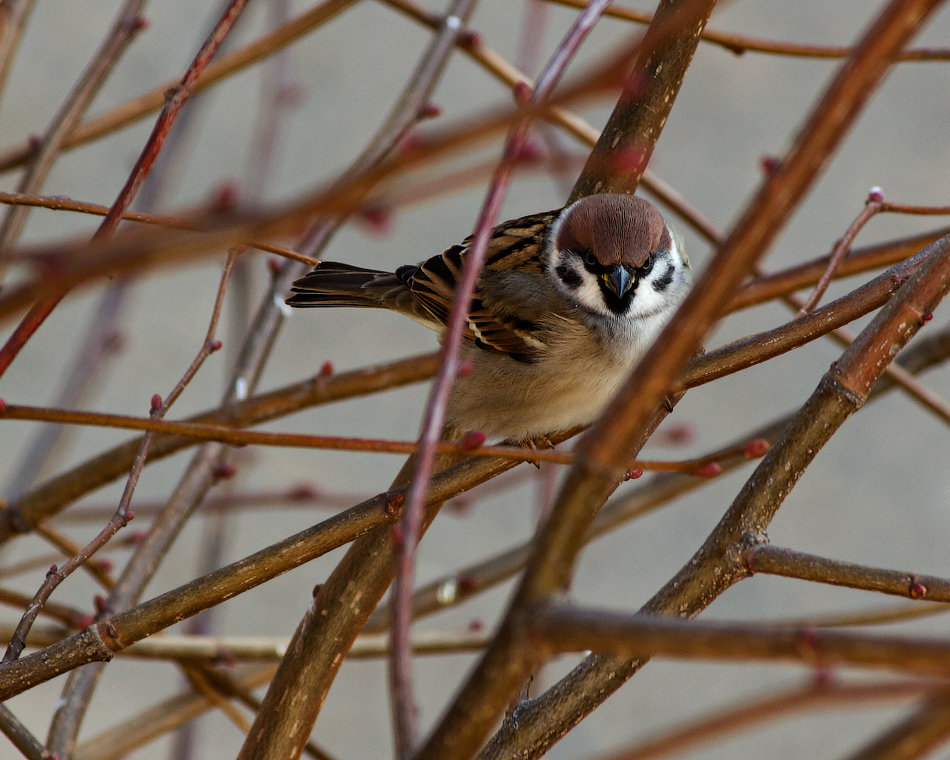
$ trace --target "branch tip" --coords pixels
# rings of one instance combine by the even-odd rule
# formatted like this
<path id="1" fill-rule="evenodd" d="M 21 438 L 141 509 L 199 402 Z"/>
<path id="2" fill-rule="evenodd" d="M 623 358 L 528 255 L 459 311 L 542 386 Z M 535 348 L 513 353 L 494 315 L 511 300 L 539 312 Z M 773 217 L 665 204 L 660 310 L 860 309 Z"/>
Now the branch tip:
<path id="1" fill-rule="evenodd" d="M 767 177 L 771 176 L 777 172 L 783 163 L 779 157 L 772 155 L 765 155 L 760 158 L 759 164 L 763 174 Z"/>
<path id="2" fill-rule="evenodd" d="M 128 32 L 135 33 L 142 31 L 149 26 L 149 22 L 144 16 L 136 15 L 126 21 L 125 27 Z"/>
<path id="3" fill-rule="evenodd" d="M 218 480 L 225 480 L 233 478 L 236 473 L 236 469 L 234 465 L 229 463 L 219 463 L 214 468 L 213 473 L 213 477 Z"/>
<path id="4" fill-rule="evenodd" d="M 722 467 L 717 461 L 710 461 L 693 471 L 693 474 L 700 477 L 708 478 L 712 478 L 716 477 L 722 473 Z"/>
<path id="5" fill-rule="evenodd" d="M 441 106 L 432 102 L 427 102 L 419 109 L 419 119 L 433 119 L 441 116 L 443 110 Z"/>
<path id="6" fill-rule="evenodd" d="M 760 458 L 766 454 L 770 448 L 770 444 L 765 438 L 756 438 L 749 441 L 745 444 L 744 451 L 745 456 L 750 459 Z"/>

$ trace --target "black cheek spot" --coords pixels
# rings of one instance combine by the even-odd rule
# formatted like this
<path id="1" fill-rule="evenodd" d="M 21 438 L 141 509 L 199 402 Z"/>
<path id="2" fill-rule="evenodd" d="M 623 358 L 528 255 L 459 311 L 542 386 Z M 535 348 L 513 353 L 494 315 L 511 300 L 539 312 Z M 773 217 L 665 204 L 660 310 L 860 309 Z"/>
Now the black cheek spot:
<path id="1" fill-rule="evenodd" d="M 562 264 L 555 267 L 555 272 L 565 285 L 570 288 L 575 289 L 580 287 L 582 283 L 582 278 L 570 265 Z"/>
<path id="2" fill-rule="evenodd" d="M 668 264 L 665 272 L 651 283 L 653 289 L 659 293 L 665 291 L 672 283 L 674 276 L 675 268 L 672 264 Z"/>

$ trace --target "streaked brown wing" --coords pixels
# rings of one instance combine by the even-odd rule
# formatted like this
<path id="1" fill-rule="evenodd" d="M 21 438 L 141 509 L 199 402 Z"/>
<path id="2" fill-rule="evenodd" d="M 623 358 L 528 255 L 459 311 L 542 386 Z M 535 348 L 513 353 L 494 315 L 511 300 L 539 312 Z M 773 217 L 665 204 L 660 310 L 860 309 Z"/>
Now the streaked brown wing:
<path id="1" fill-rule="evenodd" d="M 468 319 L 468 328 L 466 336 L 481 348 L 506 354 L 519 361 L 530 362 L 536 360 L 539 351 L 545 347 L 544 343 L 535 336 L 536 325 L 530 321 L 511 313 L 501 313 L 486 307 L 480 298 L 475 298 Z"/>
<path id="2" fill-rule="evenodd" d="M 396 273 L 431 318 L 444 325 L 447 321 L 451 302 L 461 275 L 465 258 L 473 239 L 470 235 L 461 245 L 454 246 L 414 267 L 401 267 Z M 531 337 L 532 323 L 519 318 L 508 309 L 503 311 L 496 306 L 483 302 L 480 288 L 476 286 L 464 337 L 482 348 L 506 354 L 523 361 L 531 361 L 543 344 Z M 488 246 L 485 269 L 493 272 L 516 271 L 527 273 L 542 273 L 542 265 L 537 251 L 556 212 L 545 212 L 508 221 L 496 227 Z"/>

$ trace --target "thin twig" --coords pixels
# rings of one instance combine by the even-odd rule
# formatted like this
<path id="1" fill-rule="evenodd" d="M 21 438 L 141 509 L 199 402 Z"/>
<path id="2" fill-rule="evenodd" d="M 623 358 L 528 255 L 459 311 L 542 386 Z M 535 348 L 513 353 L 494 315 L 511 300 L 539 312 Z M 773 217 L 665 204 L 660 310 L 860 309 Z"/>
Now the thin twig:
<path id="1" fill-rule="evenodd" d="M 70 211 L 105 216 L 109 211 L 110 207 L 59 196 L 51 196 L 33 195 L 0 191 L 0 203 L 33 206 L 59 211 Z M 175 214 L 161 215 L 145 213 L 137 211 L 125 211 L 122 216 L 123 220 L 177 229 L 198 231 L 199 228 L 189 222 L 188 217 L 194 214 L 194 209 L 186 209 Z M 287 247 L 261 240 L 250 240 L 240 241 L 249 248 L 271 253 L 312 266 L 318 265 L 320 260 Z M 11 256 L 15 262 L 19 257 Z"/>
<path id="2" fill-rule="evenodd" d="M 881 188 L 872 188 L 862 210 L 849 226 L 845 234 L 836 244 L 829 259 L 827 267 L 810 295 L 800 307 L 799 313 L 803 314 L 813 309 L 826 291 L 837 271 L 843 259 L 850 251 L 851 245 L 856 237 L 871 218 L 880 213 L 887 211 L 899 211 L 906 214 L 941 215 L 950 213 L 950 207 L 938 207 L 912 206 L 901 204 L 885 204 Z"/>
<path id="3" fill-rule="evenodd" d="M 815 283 L 827 266 L 830 255 L 801 263 L 768 275 L 759 274 L 740 288 L 730 302 L 729 311 L 735 311 L 766 302 L 777 297 L 782 297 Z M 930 232 L 884 242 L 852 251 L 842 262 L 837 273 L 842 277 L 859 273 L 884 266 L 890 266 L 912 255 L 950 232 L 950 228 L 943 228 Z"/>
<path id="4" fill-rule="evenodd" d="M 275 662 L 285 655 L 289 644 L 289 637 L 281 636 L 162 634 L 145 638 L 115 653 L 121 657 L 134 659 L 177 660 L 208 665 L 226 664 L 234 662 Z M 450 630 L 415 631 L 412 636 L 412 652 L 417 655 L 435 655 L 479 651 L 488 642 L 487 634 L 466 629 Z M 360 634 L 347 654 L 349 660 L 374 660 L 387 657 L 391 651 L 391 642 L 388 634 Z M 31 630 L 27 646 L 35 648 L 52 645 L 65 639 L 70 632 L 56 625 L 37 626 Z M 0 636 L 12 633 L 12 626 L 0 625 Z"/>
<path id="5" fill-rule="evenodd" d="M 230 384 L 231 391 L 223 406 L 188 418 L 195 422 L 237 426 L 252 425 L 313 406 L 404 386 L 430 378 L 436 364 L 436 355 L 430 354 L 397 360 L 388 364 L 327 376 L 321 373 L 309 379 L 257 396 L 246 397 L 250 386 L 247 379 L 250 368 L 242 365 L 236 370 L 237 376 Z M 0 541 L 30 530 L 35 525 L 59 512 L 69 503 L 94 489 L 127 473 L 139 447 L 138 438 L 113 447 L 12 501 L 0 513 Z M 150 461 L 167 456 L 188 446 L 193 440 L 177 437 L 158 436 L 150 450 Z M 242 400 L 233 399 L 238 389 L 242 390 Z"/>
<path id="6" fill-rule="evenodd" d="M 180 521 L 169 531 L 164 520 L 172 510 L 174 500 L 170 500 L 161 518 L 155 520 L 125 568 L 118 584 L 112 590 L 105 604 L 105 611 L 121 610 L 134 603 L 158 562 L 158 558 L 167 546 L 169 536 L 176 535 L 184 521 Z M 55 715 L 49 733 L 48 746 L 59 754 L 70 754 L 75 744 L 80 723 L 91 698 L 100 670 L 91 668 L 67 680 L 63 698 L 63 706 Z M 223 269 L 206 334 L 200 348 L 191 364 L 164 400 L 157 394 L 152 397 L 150 415 L 161 419 L 183 391 L 208 356 L 219 348 L 220 344 L 214 337 L 223 304 L 229 276 L 239 251 L 232 250 Z M 118 522 L 128 513 L 133 494 L 154 438 L 154 433 L 147 433 L 141 440 L 130 470 L 116 513 L 110 524 Z"/>
<path id="7" fill-rule="evenodd" d="M 51 619 L 60 621 L 73 630 L 84 628 L 93 620 L 92 616 L 88 613 L 72 607 L 54 602 L 47 602 L 41 610 L 40 614 Z M 0 604 L 12 606 L 22 613 L 32 602 L 32 596 L 0 587 Z"/>
<path id="8" fill-rule="evenodd" d="M 5 91 L 8 75 L 14 60 L 17 48 L 36 0 L 5 0 L 0 6 L 0 92 Z"/>
<path id="9" fill-rule="evenodd" d="M 862 210 L 849 226 L 843 237 L 838 240 L 829 259 L 827 267 L 810 295 L 801 305 L 799 311 L 800 315 L 811 311 L 818 303 L 830 284 L 843 258 L 850 250 L 851 245 L 859 232 L 871 218 L 880 212 L 883 200 L 879 190 L 872 189 Z"/>
<path id="10" fill-rule="evenodd" d="M 125 50 L 145 24 L 140 14 L 147 0 L 126 0 L 100 46 L 50 123 L 43 135 L 38 137 L 26 171 L 18 182 L 17 191 L 23 193 L 33 193 L 40 188 L 52 167 L 65 138 L 82 116 Z M 25 223 L 29 209 L 25 207 L 9 208 L 0 227 L 0 276 L 5 268 L 6 258 L 2 253 L 8 251 L 16 241 Z"/>
<path id="11" fill-rule="evenodd" d="M 34 597 L 9 643 L 2 661 L 7 662 L 17 659 L 25 644 L 29 629 L 43 605 L 58 585 L 70 575 L 75 569 L 84 564 L 133 518 L 134 514 L 129 508 L 134 489 L 142 470 L 153 435 L 148 433 L 142 442 L 114 516 L 101 530 L 98 535 L 61 567 L 53 565 L 47 575 L 46 580 Z M 213 337 L 222 304 L 227 280 L 236 254 L 231 254 L 224 269 L 207 335 L 196 358 L 164 402 L 153 400 L 151 415 L 156 419 L 161 419 L 183 390 L 205 359 L 215 348 Z"/>
<path id="12" fill-rule="evenodd" d="M 64 557 L 68 558 L 80 552 L 83 546 L 71 540 L 47 523 L 42 523 L 36 527 L 36 534 L 41 537 L 59 550 L 61 555 L 39 567 L 47 567 Z M 83 568 L 105 589 L 110 589 L 114 586 L 115 582 L 111 575 L 111 563 L 106 560 L 91 559 L 83 564 Z M 106 519 L 112 516 L 115 511 L 113 507 Z"/>
<path id="13" fill-rule="evenodd" d="M 402 360 L 381 368 L 313 379 L 211 412 L 202 413 L 182 422 L 139 421 L 123 416 L 76 412 L 58 413 L 54 410 L 9 405 L 3 414 L 10 418 L 38 419 L 172 430 L 189 435 L 239 443 L 312 445 L 316 440 L 310 436 L 283 437 L 279 434 L 238 431 L 231 428 L 257 424 L 315 404 L 354 396 L 425 379 L 431 376 L 436 359 L 431 355 Z M 848 295 L 790 323 L 712 351 L 693 360 L 682 377 L 683 387 L 692 387 L 771 358 L 813 339 L 882 305 L 909 275 L 915 263 L 910 261 L 897 266 Z M 118 476 L 128 467 L 135 450 L 135 441 L 107 451 L 90 461 L 10 503 L 0 514 L 0 540 L 52 516 L 69 501 Z M 162 436 L 156 440 L 152 456 L 165 456 L 188 445 L 189 438 Z M 541 457 L 560 458 L 561 453 L 542 453 Z M 350 444 L 350 448 L 366 448 L 365 444 Z"/>
<path id="14" fill-rule="evenodd" d="M 403 441 L 357 437 L 310 435 L 260 431 L 238 430 L 220 425 L 167 421 L 159 417 L 136 417 L 103 413 L 62 410 L 8 404 L 0 413 L 0 419 L 34 420 L 87 426 L 139 430 L 171 436 L 185 436 L 201 440 L 212 440 L 236 446 L 257 445 L 310 448 L 345 451 L 402 454 L 416 454 L 420 449 L 419 441 Z M 571 453 L 552 450 L 533 450 L 517 446 L 498 445 L 471 447 L 462 442 L 437 440 L 430 444 L 434 454 L 453 456 L 462 455 L 466 456 L 508 459 L 517 462 L 546 462 L 554 464 L 569 465 L 575 461 Z M 697 457 L 681 460 L 636 459 L 628 463 L 628 468 L 654 471 L 701 472 L 710 462 L 707 458 Z"/>
<path id="15" fill-rule="evenodd" d="M 702 35 L 702 41 L 716 44 L 738 55 L 748 52 L 806 58 L 841 59 L 850 57 L 854 52 L 854 47 L 813 45 L 784 41 L 774 41 L 743 35 L 731 34 L 710 29 L 705 29 Z M 950 60 L 950 48 L 919 48 L 899 51 L 894 58 L 898 62 L 938 62 Z M 652 14 L 617 7 L 608 9 L 605 15 L 615 18 L 643 24 L 651 23 Z M 547 2 L 579 8 L 587 6 L 587 0 L 543 0 Z"/>
<path id="16" fill-rule="evenodd" d="M 912 599 L 942 602 L 950 602 L 950 580 L 934 576 L 908 572 L 901 572 L 834 560 L 815 555 L 766 544 L 760 544 L 751 547 L 742 553 L 741 560 L 751 573 L 765 573 L 900 596 Z"/>
<path id="17" fill-rule="evenodd" d="M 650 409 L 654 408 L 705 331 L 722 310 L 744 275 L 781 229 L 868 100 L 892 62 L 893 56 L 938 6 L 937 0 L 899 0 L 889 3 L 861 39 L 848 63 L 841 67 L 797 134 L 792 148 L 749 203 L 712 263 L 597 426 L 589 441 L 590 466 L 569 479 L 559 501 L 570 514 L 590 519 L 590 501 L 597 505 L 616 477 L 615 459 L 627 456 Z M 569 689 L 573 696 L 554 705 L 544 695 L 518 711 L 517 728 L 508 720 L 481 754 L 482 760 L 513 756 L 535 758 L 636 672 L 641 661 L 612 657 L 590 657 L 547 693 Z M 696 555 L 702 558 L 680 573 L 650 604 L 650 610 L 683 613 L 702 609 L 731 582 L 723 565 L 719 530 Z M 531 563 L 514 604 L 535 602 L 546 591 L 562 586 L 578 547 L 576 535 L 584 533 L 580 520 L 555 520 L 553 513 L 535 544 L 536 572 L 531 578 Z M 447 742 L 464 729 L 458 722 L 463 712 L 471 725 L 474 708 L 486 719 L 495 717 L 484 710 L 485 693 L 495 689 L 502 672 L 525 667 L 512 661 L 514 655 L 528 656 L 517 644 L 517 629 L 503 625 L 509 636 L 492 645 L 451 710 L 436 732 Z M 775 483 L 760 483 L 755 475 L 721 525 L 732 526 L 731 517 L 753 510 L 751 493 L 779 502 L 784 493 Z M 773 447 L 757 471 L 789 480 L 789 489 L 800 471 L 791 465 L 779 475 L 774 466 L 789 454 L 787 445 Z M 807 404 L 791 433 L 807 425 L 809 434 L 817 438 L 813 409 Z M 900 299 L 889 304 L 873 324 L 881 325 L 904 301 Z M 903 293 L 916 295 L 924 268 L 904 286 Z M 854 344 L 845 355 L 864 358 L 863 345 Z M 808 448 L 813 454 L 823 442 L 821 438 Z M 794 447 L 800 454 L 805 445 L 798 438 Z M 478 692 L 478 707 L 471 706 L 471 699 Z M 490 672 L 493 686 L 482 681 Z M 829 436 L 834 428 L 826 423 L 824 429 Z M 772 510 L 761 522 L 767 524 Z"/>
<path id="18" fill-rule="evenodd" d="M 706 716 L 683 723 L 665 733 L 649 738 L 629 749 L 603 756 L 600 760 L 652 760 L 703 745 L 745 729 L 787 718 L 793 713 L 830 707 L 853 707 L 859 705 L 898 701 L 921 697 L 942 690 L 942 686 L 930 680 L 894 681 L 854 684 L 840 683 L 818 676 L 802 686 L 771 694 L 754 695 L 728 707 L 716 709 Z"/>
<path id="19" fill-rule="evenodd" d="M 267 490 L 237 490 L 224 494 L 216 494 L 205 500 L 201 513 L 206 515 L 222 511 L 232 512 L 272 505 L 283 507 L 320 508 L 336 509 L 346 507 L 365 499 L 369 495 L 356 492 L 328 491 L 317 485 L 304 480 L 281 489 Z M 115 508 L 102 502 L 75 507 L 67 511 L 57 518 L 56 524 L 82 523 L 107 519 Z M 141 518 L 153 516 L 164 506 L 164 500 L 138 500 L 136 504 L 136 514 Z"/>
<path id="20" fill-rule="evenodd" d="M 53 756 L 48 753 L 41 742 L 25 727 L 5 705 L 0 704 L 0 730 L 21 753 L 28 760 L 54 760 Z"/>
<path id="21" fill-rule="evenodd" d="M 278 29 L 210 64 L 194 84 L 194 92 L 198 92 L 249 66 L 264 60 L 277 50 L 301 38 L 318 26 L 328 21 L 353 4 L 356 0 L 325 0 Z M 166 93 L 180 82 L 176 80 L 164 83 L 145 93 L 104 113 L 83 122 L 70 133 L 63 142 L 63 149 L 69 149 L 98 138 L 147 116 L 163 107 Z M 8 170 L 26 162 L 32 153 L 32 145 L 28 141 L 0 152 L 0 172 Z"/>
<path id="22" fill-rule="evenodd" d="M 242 12 L 248 0 L 232 0 L 215 29 L 202 46 L 178 85 L 168 91 L 165 104 L 145 145 L 119 194 L 91 240 L 96 241 L 110 238 L 141 187 L 179 113 L 192 92 L 196 81 Z M 65 295 L 63 292 L 33 305 L 29 311 L 0 350 L 0 377 L 4 373 L 24 345 L 41 325 Z"/>
<path id="23" fill-rule="evenodd" d="M 526 118 L 513 127 L 506 141 L 501 159 L 494 173 L 486 195 L 454 294 L 445 329 L 442 333 L 442 349 L 439 368 L 424 412 L 419 450 L 414 463 L 412 483 L 403 515 L 401 540 L 397 543 L 392 628 L 393 652 L 390 662 L 390 691 L 393 702 L 397 758 L 408 757 L 417 741 L 417 731 L 409 646 L 409 630 L 411 623 L 411 597 L 415 571 L 415 554 L 422 527 L 424 497 L 435 466 L 436 446 L 442 430 L 449 396 L 458 372 L 464 330 L 468 317 L 469 305 L 486 256 L 491 234 L 510 182 L 512 170 L 526 138 L 530 122 Z M 609 0 L 594 0 L 575 21 L 536 81 L 530 100 L 536 106 L 543 103 L 560 79 L 567 65 L 592 29 Z"/>

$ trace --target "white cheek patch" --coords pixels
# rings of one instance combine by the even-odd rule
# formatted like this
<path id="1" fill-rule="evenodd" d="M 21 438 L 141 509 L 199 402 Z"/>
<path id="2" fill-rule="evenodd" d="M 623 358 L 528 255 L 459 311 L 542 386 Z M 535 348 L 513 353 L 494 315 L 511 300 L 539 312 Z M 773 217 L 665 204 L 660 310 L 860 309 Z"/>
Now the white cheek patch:
<path id="1" fill-rule="evenodd" d="M 593 312 L 604 314 L 608 311 L 605 306 L 603 294 L 595 276 L 586 270 L 579 271 L 582 282 L 580 286 L 572 291 L 573 298 L 584 307 Z"/>
<path id="2" fill-rule="evenodd" d="M 636 291 L 632 300 L 627 315 L 634 316 L 649 315 L 661 310 L 669 305 L 669 291 L 659 293 L 650 286 L 651 277 L 648 277 L 638 283 Z"/>
<path id="3" fill-rule="evenodd" d="M 559 251 L 554 251 L 548 266 L 548 273 L 559 289 L 570 299 L 587 309 L 596 313 L 606 313 L 603 297 L 596 278 L 581 265 L 574 255 L 566 255 Z M 556 273 L 558 269 L 568 269 L 572 276 L 565 277 Z M 579 285 L 570 281 L 578 279 Z"/>
<path id="4" fill-rule="evenodd" d="M 648 276 L 639 282 L 629 313 L 634 316 L 646 316 L 663 310 L 679 300 L 684 284 L 689 280 L 688 271 L 674 241 L 669 253 L 659 258 Z M 658 290 L 652 285 L 667 280 Z"/>

